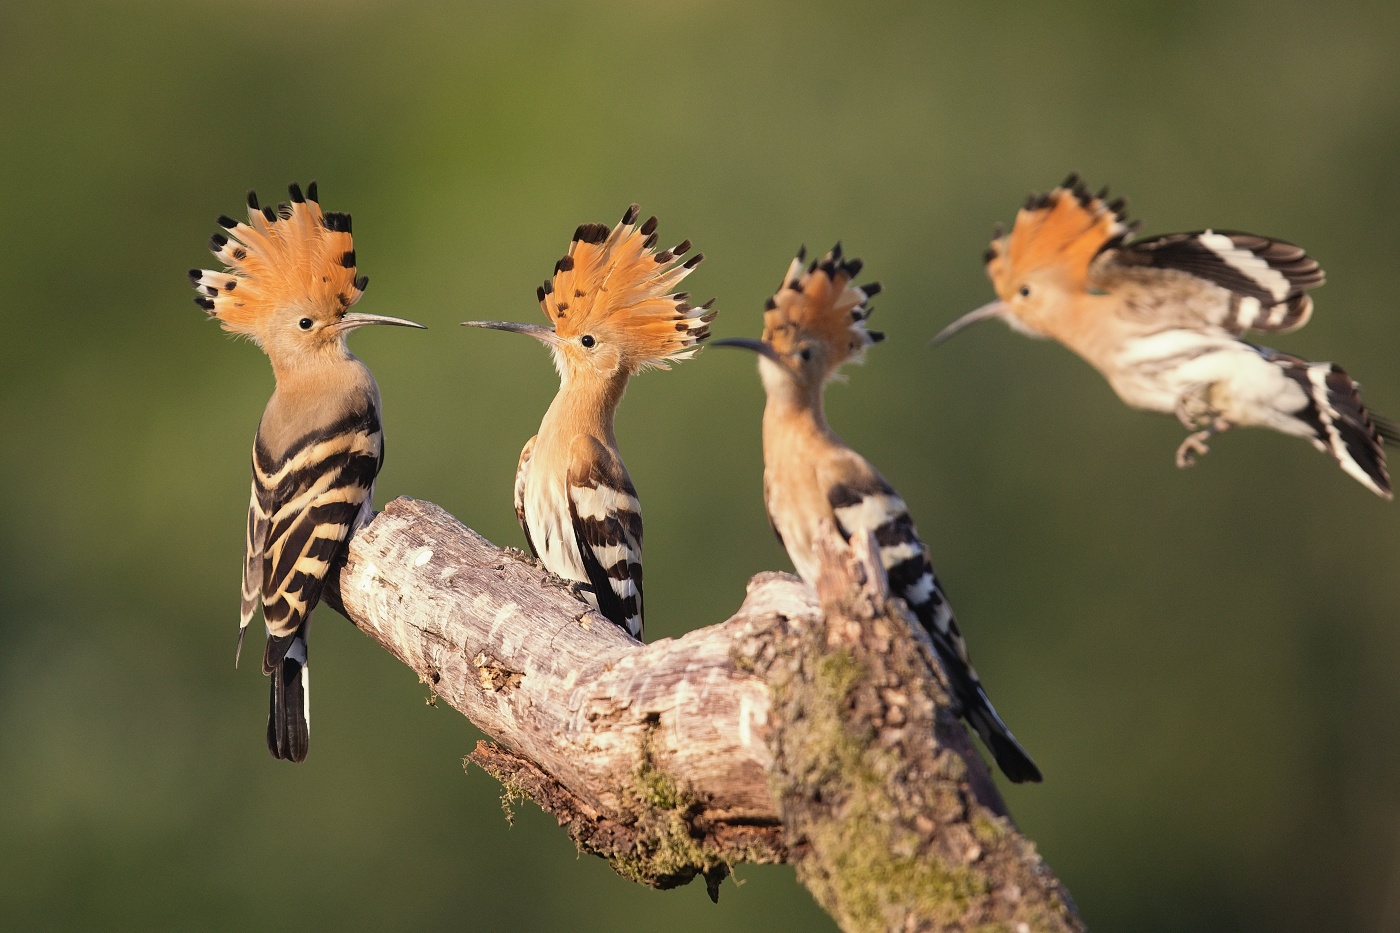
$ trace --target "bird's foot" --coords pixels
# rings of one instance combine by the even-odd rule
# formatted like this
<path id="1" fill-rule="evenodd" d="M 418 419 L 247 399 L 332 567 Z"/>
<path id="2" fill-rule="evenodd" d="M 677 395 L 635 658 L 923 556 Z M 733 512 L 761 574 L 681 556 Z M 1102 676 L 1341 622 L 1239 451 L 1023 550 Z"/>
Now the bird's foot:
<path id="1" fill-rule="evenodd" d="M 1183 469 L 1195 466 L 1199 456 L 1203 456 L 1209 452 L 1209 447 L 1206 442 L 1218 432 L 1213 429 L 1205 429 L 1189 435 L 1178 448 L 1175 460 L 1178 468 Z"/>
<path id="2" fill-rule="evenodd" d="M 1201 383 L 1192 386 L 1177 399 L 1174 413 L 1182 425 L 1188 429 L 1209 428 L 1218 420 L 1220 413 L 1211 403 L 1211 384 Z"/>

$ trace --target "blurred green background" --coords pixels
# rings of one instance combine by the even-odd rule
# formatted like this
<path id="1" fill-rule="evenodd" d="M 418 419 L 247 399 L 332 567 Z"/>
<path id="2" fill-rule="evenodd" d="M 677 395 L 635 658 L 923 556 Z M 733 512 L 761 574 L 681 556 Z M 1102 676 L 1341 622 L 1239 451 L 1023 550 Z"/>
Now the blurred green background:
<path id="1" fill-rule="evenodd" d="M 1348 366 L 1377 410 L 1400 416 L 1394 259 L 1400 224 L 1400 5 L 1374 3 L 986 4 L 589 4 L 46 2 L 0 4 L 0 360 L 8 493 L 0 504 L 0 925 L 8 929 L 432 929 L 758 931 L 834 929 L 786 868 L 741 867 L 716 908 L 698 886 L 660 894 L 621 881 L 528 805 L 508 828 L 494 781 L 459 764 L 479 734 L 452 710 L 427 708 L 417 679 L 328 609 L 316 616 L 317 737 L 304 767 L 274 763 L 263 746 L 267 683 L 254 665 L 232 669 L 250 440 L 272 382 L 265 357 L 203 319 L 186 281 L 220 212 L 237 213 L 250 186 L 276 201 L 288 182 L 318 178 L 326 208 L 354 212 L 360 268 L 374 280 L 361 309 L 416 318 L 433 330 L 361 332 L 352 342 L 383 385 L 389 452 L 378 495 L 431 498 L 498 543 L 523 545 L 509 502 L 516 458 L 558 385 L 545 354 L 529 340 L 456 328 L 469 316 L 541 320 L 532 294 L 580 221 L 614 221 L 633 199 L 710 257 L 687 283 L 698 298 L 718 297 L 717 335 L 756 335 L 761 305 L 800 242 L 820 250 L 839 238 L 886 286 L 875 321 L 891 338 L 828 394 L 832 424 L 885 471 L 916 514 L 997 705 L 1047 774 L 1044 786 L 1007 789 L 1010 806 L 1097 929 L 1151 931 L 1400 929 L 1400 630 L 1395 512 L 1302 442 L 1257 431 L 1227 435 L 1194 471 L 1175 470 L 1176 422 L 1126 409 L 1093 371 L 1062 349 L 985 326 L 934 352 L 926 342 L 943 324 L 992 296 L 979 261 L 993 224 L 1073 169 L 1130 197 L 1147 233 L 1218 225 L 1282 236 L 1305 244 L 1330 272 L 1314 322 L 1280 348 Z M 718 352 L 634 382 L 618 430 L 647 514 L 648 636 L 671 637 L 729 614 L 753 572 L 788 566 L 761 513 L 758 384 L 749 355 Z"/>

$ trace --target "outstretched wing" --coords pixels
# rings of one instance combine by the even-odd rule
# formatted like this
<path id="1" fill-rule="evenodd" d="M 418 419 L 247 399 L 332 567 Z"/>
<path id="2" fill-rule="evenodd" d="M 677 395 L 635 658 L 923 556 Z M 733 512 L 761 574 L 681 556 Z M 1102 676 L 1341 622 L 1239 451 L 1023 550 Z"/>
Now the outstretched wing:
<path id="1" fill-rule="evenodd" d="M 286 653 L 296 633 L 319 601 L 326 577 L 372 493 L 373 483 L 382 462 L 382 435 L 377 410 L 372 406 L 352 413 L 325 428 L 308 434 L 290 446 L 280 459 L 273 459 L 258 443 L 253 456 L 255 498 L 267 524 L 261 551 L 263 612 L 269 635 L 264 661 L 264 673 L 270 673 Z"/>
<path id="2" fill-rule="evenodd" d="M 926 547 L 919 538 L 905 503 L 885 480 L 858 455 L 850 451 L 846 457 L 835 459 L 818 470 L 819 481 L 823 484 L 840 533 L 848 541 L 857 534 L 874 536 L 892 594 L 903 599 L 928 633 L 962 713 L 992 753 L 1003 772 L 1014 782 L 1041 782 L 1041 772 L 997 714 L 970 661 L 966 644 L 932 567 Z"/>
<path id="3" fill-rule="evenodd" d="M 1307 291 L 1324 283 L 1326 277 L 1320 266 L 1301 248 L 1285 241 L 1239 232 L 1206 230 L 1147 238 L 1119 247 L 1106 257 L 1106 262 L 1129 268 L 1149 268 L 1178 271 L 1214 286 L 1206 298 L 1188 303 L 1202 323 L 1218 326 L 1237 336 L 1251 330 L 1282 333 L 1298 329 L 1309 320 L 1314 305 Z"/>
<path id="4" fill-rule="evenodd" d="M 642 519 L 637 494 L 620 459 L 592 435 L 580 434 L 572 440 L 567 483 L 570 516 L 580 556 L 601 613 L 640 640 L 643 630 Z"/>
<path id="5" fill-rule="evenodd" d="M 518 464 L 514 487 L 514 506 L 516 515 L 521 528 L 525 536 L 527 545 L 532 555 L 538 559 L 539 555 L 531 535 L 527 520 L 525 506 L 525 492 L 530 461 L 538 435 L 531 437 L 522 450 Z"/>

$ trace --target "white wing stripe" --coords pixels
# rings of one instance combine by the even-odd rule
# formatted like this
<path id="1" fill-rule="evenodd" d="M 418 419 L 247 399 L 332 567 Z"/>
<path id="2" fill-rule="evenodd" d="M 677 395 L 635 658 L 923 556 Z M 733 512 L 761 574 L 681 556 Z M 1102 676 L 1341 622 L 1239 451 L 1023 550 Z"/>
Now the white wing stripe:
<path id="1" fill-rule="evenodd" d="M 907 507 L 900 497 L 883 493 L 864 496 L 859 503 L 834 509 L 839 524 L 851 532 L 871 532 L 894 517 L 907 513 Z"/>
<path id="2" fill-rule="evenodd" d="M 578 486 L 571 487 L 570 492 L 574 505 L 580 519 L 601 521 L 618 511 L 626 511 L 640 515 L 640 503 L 635 497 L 612 488 L 600 485 L 596 487 Z"/>
<path id="3" fill-rule="evenodd" d="M 613 545 L 592 546 L 592 550 L 596 558 L 605 571 L 621 563 L 628 561 L 637 562 L 638 556 L 634 548 L 627 543 Z"/>
<path id="4" fill-rule="evenodd" d="M 932 573 L 925 572 L 915 583 L 907 588 L 904 597 L 906 601 L 914 605 L 920 605 L 927 601 L 933 593 L 935 588 L 935 582 Z"/>
<path id="5" fill-rule="evenodd" d="M 1224 262 L 1269 291 L 1276 301 L 1281 301 L 1288 296 L 1291 286 L 1287 278 L 1261 258 L 1249 251 L 1238 249 L 1230 237 L 1207 230 L 1198 236 L 1198 241 L 1212 251 Z"/>
<path id="6" fill-rule="evenodd" d="M 882 564 L 887 570 L 909 559 L 923 556 L 923 551 L 917 542 L 903 542 L 899 544 L 880 548 L 880 553 Z"/>

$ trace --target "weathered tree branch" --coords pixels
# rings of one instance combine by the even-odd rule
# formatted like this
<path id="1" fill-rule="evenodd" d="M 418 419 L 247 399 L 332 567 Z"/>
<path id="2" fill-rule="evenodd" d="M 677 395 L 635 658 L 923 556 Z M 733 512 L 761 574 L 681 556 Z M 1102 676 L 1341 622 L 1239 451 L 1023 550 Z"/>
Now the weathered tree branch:
<path id="1" fill-rule="evenodd" d="M 431 503 L 399 498 L 354 536 L 331 603 L 417 673 L 443 699 L 502 744 L 481 742 L 468 757 L 503 783 L 507 797 L 528 797 L 558 818 L 581 849 L 604 857 L 623 876 L 663 889 L 703 876 L 713 897 L 732 863 L 791 861 L 816 898 L 847 931 L 996 929 L 1045 932 L 1084 929 L 1066 893 L 1012 822 L 965 730 L 950 711 L 948 696 L 901 604 L 886 599 L 879 567 L 857 541 L 854 560 L 834 536 L 820 599 L 793 576 L 768 572 L 752 579 L 744 605 L 725 622 L 642 646 L 586 606 L 572 591 L 521 552 L 497 548 Z"/>

